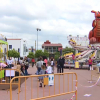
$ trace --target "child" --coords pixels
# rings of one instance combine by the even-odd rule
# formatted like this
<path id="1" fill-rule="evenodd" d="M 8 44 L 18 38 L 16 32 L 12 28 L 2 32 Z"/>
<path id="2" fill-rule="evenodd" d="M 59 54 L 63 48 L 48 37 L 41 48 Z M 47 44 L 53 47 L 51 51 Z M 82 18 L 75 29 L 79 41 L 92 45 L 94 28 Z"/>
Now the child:
<path id="1" fill-rule="evenodd" d="M 48 61 L 47 71 L 46 69 L 47 74 L 52 74 L 53 72 L 51 65 L 50 61 L 49 63 Z"/>
<path id="2" fill-rule="evenodd" d="M 42 67 L 41 71 L 40 69 L 39 75 L 46 74 L 46 70 L 45 65 L 42 65 L 41 69 Z M 40 82 L 40 86 L 38 87 L 42 87 L 42 83 L 43 83 L 44 76 L 40 76 L 39 78 Z M 45 88 L 45 85 L 44 86 Z"/>

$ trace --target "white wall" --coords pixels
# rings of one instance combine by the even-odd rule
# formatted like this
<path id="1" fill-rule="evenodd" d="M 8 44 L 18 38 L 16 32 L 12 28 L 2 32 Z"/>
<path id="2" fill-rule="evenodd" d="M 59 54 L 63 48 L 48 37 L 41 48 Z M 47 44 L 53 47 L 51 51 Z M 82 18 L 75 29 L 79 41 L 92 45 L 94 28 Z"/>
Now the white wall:
<path id="1" fill-rule="evenodd" d="M 10 38 L 7 39 L 8 45 L 8 51 L 9 49 L 9 45 L 12 45 L 12 49 L 14 49 L 18 51 L 18 47 L 20 50 L 20 57 L 24 57 L 28 55 L 27 54 L 26 51 L 24 55 L 24 46 L 25 44 L 27 48 L 27 42 L 22 39 L 10 39 L 12 38 L 8 39 Z"/>

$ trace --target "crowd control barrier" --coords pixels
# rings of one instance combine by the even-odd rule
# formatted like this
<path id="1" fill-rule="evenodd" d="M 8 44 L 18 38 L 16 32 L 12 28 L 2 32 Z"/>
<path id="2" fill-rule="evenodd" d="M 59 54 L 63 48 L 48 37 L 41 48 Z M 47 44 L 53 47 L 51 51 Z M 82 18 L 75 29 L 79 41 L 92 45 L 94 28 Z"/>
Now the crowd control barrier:
<path id="1" fill-rule="evenodd" d="M 10 83 L 11 79 L 17 75 L 18 76 L 20 76 L 20 71 L 17 69 L 7 69 L 9 68 L 5 69 L 6 68 L 2 69 L 4 68 L 0 69 L 0 89 L 3 89 L 8 91 L 10 88 Z M 20 91 L 20 78 L 19 81 L 16 77 L 16 80 L 12 81 L 12 85 L 18 85 L 19 87 L 19 93 Z M 5 87 L 5 85 L 6 85 L 6 86 Z"/>
<path id="2" fill-rule="evenodd" d="M 48 98 L 52 98 L 52 100 L 53 100 L 53 97 L 63 96 L 64 95 L 69 94 L 74 97 L 75 97 L 75 100 L 77 100 L 77 74 L 73 72 L 68 72 L 66 73 L 58 73 L 52 74 L 36 75 L 24 76 L 14 77 L 10 82 L 10 100 L 43 100 L 41 99 L 45 100 L 44 99 L 48 100 Z M 17 77 L 19 80 L 24 79 L 24 82 L 20 87 L 18 83 L 18 89 L 14 91 L 12 90 L 12 86 L 13 82 Z M 40 84 L 38 79 L 39 77 L 43 77 L 44 78 L 43 81 L 42 86 L 44 87 L 39 87 L 39 83 Z M 17 91 L 18 93 L 21 87 L 21 92 L 17 94 Z M 13 95 L 14 93 L 14 97 Z M 18 95 L 15 95 L 16 94 Z M 76 95 L 73 95 L 74 94 Z"/>

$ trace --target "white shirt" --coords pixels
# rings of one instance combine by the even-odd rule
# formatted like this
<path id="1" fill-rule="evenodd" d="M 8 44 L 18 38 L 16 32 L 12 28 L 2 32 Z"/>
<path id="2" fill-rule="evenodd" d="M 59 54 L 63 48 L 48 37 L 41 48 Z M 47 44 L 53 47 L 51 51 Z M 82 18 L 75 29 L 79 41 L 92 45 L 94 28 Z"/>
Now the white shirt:
<path id="1" fill-rule="evenodd" d="M 51 61 L 51 65 L 53 65 L 53 61 Z"/>
<path id="2" fill-rule="evenodd" d="M 50 66 L 48 66 L 46 71 L 47 71 L 48 74 L 51 74 L 52 72 L 52 67 Z"/>
<path id="3" fill-rule="evenodd" d="M 20 62 L 21 65 L 23 62 L 23 60 L 18 61 Z"/>
<path id="4" fill-rule="evenodd" d="M 11 60 L 7 60 L 7 63 L 8 65 L 13 63 L 13 62 L 12 58 Z"/>

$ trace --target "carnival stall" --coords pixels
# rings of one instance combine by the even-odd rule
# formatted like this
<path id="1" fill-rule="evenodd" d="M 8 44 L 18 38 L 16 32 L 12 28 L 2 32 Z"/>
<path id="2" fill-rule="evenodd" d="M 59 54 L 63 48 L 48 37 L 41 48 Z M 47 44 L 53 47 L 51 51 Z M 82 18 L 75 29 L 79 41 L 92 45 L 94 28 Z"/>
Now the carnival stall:
<path id="1" fill-rule="evenodd" d="M 8 57 L 8 47 L 7 38 L 1 34 L 0 35 L 0 62 L 5 62 L 5 61 Z"/>

